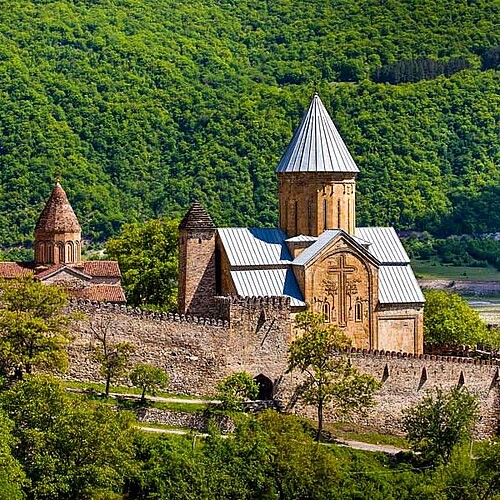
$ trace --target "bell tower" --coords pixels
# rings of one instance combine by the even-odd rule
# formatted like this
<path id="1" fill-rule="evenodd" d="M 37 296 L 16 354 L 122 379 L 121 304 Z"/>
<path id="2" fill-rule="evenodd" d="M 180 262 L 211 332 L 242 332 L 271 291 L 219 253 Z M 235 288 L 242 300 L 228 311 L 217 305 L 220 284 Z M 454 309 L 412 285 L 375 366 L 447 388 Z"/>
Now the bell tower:
<path id="1" fill-rule="evenodd" d="M 280 226 L 289 237 L 300 235 L 318 236 L 327 229 L 342 229 L 352 235 L 355 231 L 355 179 L 359 170 L 317 93 L 315 93 L 308 109 L 276 169 L 279 185 Z"/>
<path id="2" fill-rule="evenodd" d="M 35 262 L 36 266 L 49 266 L 55 264 L 77 264 L 81 262 L 81 228 L 77 218 L 60 183 L 57 182 L 37 222 L 35 229 Z"/>
<path id="3" fill-rule="evenodd" d="M 214 304 L 214 298 L 216 294 L 215 241 L 216 235 L 216 225 L 200 203 L 194 202 L 182 220 L 179 225 L 179 274 L 178 307 L 180 313 L 204 317 L 213 316 Z"/>

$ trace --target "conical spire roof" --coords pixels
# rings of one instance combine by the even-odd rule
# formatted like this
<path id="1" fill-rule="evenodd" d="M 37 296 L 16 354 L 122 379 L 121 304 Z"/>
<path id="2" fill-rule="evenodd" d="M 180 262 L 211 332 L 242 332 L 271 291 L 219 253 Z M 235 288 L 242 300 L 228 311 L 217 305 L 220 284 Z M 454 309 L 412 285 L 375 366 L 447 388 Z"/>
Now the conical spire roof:
<path id="1" fill-rule="evenodd" d="M 316 92 L 311 103 L 297 130 L 276 169 L 276 173 L 313 172 L 334 172 L 355 173 L 360 172 L 358 168 L 322 102 L 319 96 Z"/>
<path id="2" fill-rule="evenodd" d="M 208 213 L 204 208 L 199 202 L 194 201 L 191 206 L 181 221 L 179 225 L 179 229 L 217 229 L 212 219 Z"/>
<path id="3" fill-rule="evenodd" d="M 81 228 L 77 218 L 60 183 L 57 182 L 36 224 L 35 231 L 41 231 L 51 233 L 74 233 L 81 232 Z"/>

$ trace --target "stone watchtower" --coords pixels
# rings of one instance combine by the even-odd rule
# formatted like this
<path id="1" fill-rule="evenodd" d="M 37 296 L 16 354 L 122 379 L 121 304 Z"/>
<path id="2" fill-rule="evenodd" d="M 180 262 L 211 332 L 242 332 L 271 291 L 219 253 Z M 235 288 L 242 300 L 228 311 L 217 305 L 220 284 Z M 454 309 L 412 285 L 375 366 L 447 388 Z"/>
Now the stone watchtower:
<path id="1" fill-rule="evenodd" d="M 279 197 L 280 227 L 290 237 L 301 235 L 318 236 L 327 229 L 342 229 L 351 235 L 355 232 L 355 178 L 359 170 L 317 93 L 313 98 L 308 110 L 276 169 L 279 183 Z"/>
<path id="2" fill-rule="evenodd" d="M 216 272 L 215 255 L 216 227 L 210 216 L 199 202 L 194 202 L 179 225 L 179 275 L 178 308 L 180 313 L 204 317 L 212 316 L 214 308 L 214 298 L 216 294 Z"/>
<path id="3" fill-rule="evenodd" d="M 57 182 L 39 218 L 35 228 L 35 262 L 36 266 L 49 266 L 55 264 L 77 264 L 81 262 L 81 228 L 77 218 L 68 200 L 65 192 L 58 181 Z"/>

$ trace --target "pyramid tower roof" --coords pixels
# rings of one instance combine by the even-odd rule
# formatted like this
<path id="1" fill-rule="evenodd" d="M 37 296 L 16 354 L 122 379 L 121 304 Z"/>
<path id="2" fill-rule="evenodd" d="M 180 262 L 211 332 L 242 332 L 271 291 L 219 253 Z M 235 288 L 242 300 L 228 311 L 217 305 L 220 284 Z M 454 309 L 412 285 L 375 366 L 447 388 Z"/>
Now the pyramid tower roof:
<path id="1" fill-rule="evenodd" d="M 308 109 L 276 169 L 276 173 L 315 172 L 332 172 L 355 173 L 360 171 L 317 93 L 315 93 Z"/>
<path id="2" fill-rule="evenodd" d="M 81 228 L 77 218 L 60 183 L 57 182 L 36 224 L 35 231 L 54 233 L 74 233 L 81 232 Z"/>
<path id="3" fill-rule="evenodd" d="M 191 206 L 181 221 L 179 225 L 179 229 L 217 229 L 212 219 L 208 213 L 204 208 L 199 202 L 194 201 Z"/>

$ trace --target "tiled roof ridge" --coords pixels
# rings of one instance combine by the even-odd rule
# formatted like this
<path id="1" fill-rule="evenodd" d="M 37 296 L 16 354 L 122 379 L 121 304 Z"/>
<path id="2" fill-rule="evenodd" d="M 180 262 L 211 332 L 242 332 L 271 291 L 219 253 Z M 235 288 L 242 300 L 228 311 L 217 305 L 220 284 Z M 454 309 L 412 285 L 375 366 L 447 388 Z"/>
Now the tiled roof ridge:
<path id="1" fill-rule="evenodd" d="M 66 233 L 64 232 L 74 233 L 81 232 L 81 227 L 64 190 L 59 182 L 57 182 L 51 193 L 49 198 L 36 223 L 35 231 L 39 231 L 51 233 Z"/>
<path id="2" fill-rule="evenodd" d="M 210 215 L 200 203 L 195 200 L 191 205 L 189 209 L 181 221 L 179 225 L 179 229 L 217 229 Z"/>

